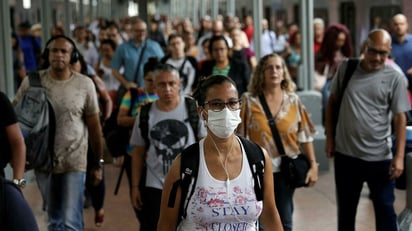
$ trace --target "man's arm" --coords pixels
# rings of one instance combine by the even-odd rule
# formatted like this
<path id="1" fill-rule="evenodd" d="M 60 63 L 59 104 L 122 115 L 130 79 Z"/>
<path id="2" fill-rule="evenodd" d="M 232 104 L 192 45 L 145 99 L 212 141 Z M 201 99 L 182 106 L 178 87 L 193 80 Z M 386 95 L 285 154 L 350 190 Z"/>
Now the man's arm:
<path id="1" fill-rule="evenodd" d="M 86 117 L 86 124 L 88 129 L 89 137 L 89 141 L 91 145 L 94 154 L 93 165 L 98 167 L 100 159 L 103 159 L 103 148 L 102 133 L 99 116 L 98 113 L 96 113 Z"/>
<path id="2" fill-rule="evenodd" d="M 105 87 L 104 83 L 98 76 L 94 75 L 93 77 L 93 81 L 94 81 L 98 89 L 98 93 L 100 98 L 103 102 L 103 109 L 102 113 L 104 120 L 108 120 L 111 115 L 113 108 L 113 104 L 109 94 Z"/>
<path id="3" fill-rule="evenodd" d="M 132 172 L 132 199 L 131 197 L 133 207 L 137 209 L 141 209 L 142 204 L 143 204 L 140 191 L 139 189 L 139 185 L 141 180 L 145 158 L 145 153 L 146 149 L 145 146 L 135 146 L 133 150 L 131 158 L 132 160 L 131 164 Z"/>
<path id="4" fill-rule="evenodd" d="M 129 116 L 129 110 L 132 110 L 130 109 L 128 110 L 124 108 L 120 107 L 119 112 L 117 117 L 117 121 L 118 125 L 122 126 L 123 127 L 132 128 L 135 122 L 136 118 L 135 116 Z"/>
<path id="5" fill-rule="evenodd" d="M 133 88 L 137 88 L 138 87 L 137 83 L 132 82 L 127 80 L 118 70 L 114 69 L 112 69 L 112 73 L 115 78 L 127 89 Z"/>
<path id="6" fill-rule="evenodd" d="M 103 173 L 102 164 L 101 160 L 103 160 L 103 143 L 102 136 L 103 136 L 100 123 L 99 114 L 97 114 L 99 113 L 93 114 L 86 117 L 86 124 L 88 129 L 89 135 L 89 141 L 91 145 L 93 152 L 93 158 L 91 174 L 92 176 L 92 185 L 96 186 L 97 185 L 103 180 Z"/>
<path id="7" fill-rule="evenodd" d="M 24 140 L 19 126 L 18 123 L 16 123 L 6 127 L 6 132 L 7 136 L 11 149 L 11 161 L 10 163 L 13 169 L 13 179 L 22 179 L 24 176 L 25 167 L 26 159 L 26 148 Z"/>
<path id="8" fill-rule="evenodd" d="M 393 118 L 394 122 L 394 126 L 396 139 L 396 152 L 390 166 L 390 171 L 389 173 L 392 179 L 398 178 L 402 173 L 404 170 L 404 156 L 406 141 L 406 116 L 404 112 L 400 112 L 402 113 L 396 113 Z"/>

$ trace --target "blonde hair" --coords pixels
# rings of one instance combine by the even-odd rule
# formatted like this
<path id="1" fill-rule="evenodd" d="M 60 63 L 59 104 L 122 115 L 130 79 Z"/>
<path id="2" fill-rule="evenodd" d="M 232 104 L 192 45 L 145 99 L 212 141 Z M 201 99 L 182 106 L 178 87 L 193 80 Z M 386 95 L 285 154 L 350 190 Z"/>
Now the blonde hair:
<path id="1" fill-rule="evenodd" d="M 265 86 L 264 85 L 264 71 L 267 65 L 268 60 L 272 58 L 278 59 L 281 60 L 283 72 L 283 76 L 284 78 L 281 83 L 281 89 L 287 92 L 294 92 L 296 88 L 295 84 L 292 80 L 284 60 L 280 55 L 276 54 L 270 54 L 261 58 L 259 62 L 256 67 L 251 80 L 248 86 L 248 90 L 252 95 L 253 96 L 257 96 L 263 92 Z"/>

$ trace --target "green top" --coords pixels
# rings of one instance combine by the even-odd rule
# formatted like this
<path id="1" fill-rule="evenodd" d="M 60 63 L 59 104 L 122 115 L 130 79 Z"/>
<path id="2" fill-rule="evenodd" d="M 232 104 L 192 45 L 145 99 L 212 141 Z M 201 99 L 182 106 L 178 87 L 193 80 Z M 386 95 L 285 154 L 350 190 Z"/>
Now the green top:
<path id="1" fill-rule="evenodd" d="M 213 69 L 212 74 L 217 75 L 223 75 L 228 76 L 229 71 L 230 69 L 230 65 L 229 65 L 222 69 L 219 69 L 215 66 L 217 65 L 213 66 Z"/>

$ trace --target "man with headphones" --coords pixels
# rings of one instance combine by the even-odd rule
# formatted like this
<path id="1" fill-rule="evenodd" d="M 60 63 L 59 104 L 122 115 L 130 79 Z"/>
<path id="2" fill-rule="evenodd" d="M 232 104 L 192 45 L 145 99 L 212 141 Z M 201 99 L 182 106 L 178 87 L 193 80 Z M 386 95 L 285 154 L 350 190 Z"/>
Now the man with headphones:
<path id="1" fill-rule="evenodd" d="M 71 72 L 71 64 L 77 62 L 79 54 L 72 40 L 64 36 L 55 36 L 48 41 L 43 56 L 45 63 L 50 65 L 47 69 L 39 71 L 40 78 L 42 86 L 47 90 L 48 98 L 54 110 L 56 119 L 56 126 L 54 148 L 55 153 L 53 169 L 49 178 L 49 186 L 47 203 L 48 221 L 48 231 L 65 229 L 76 230 L 83 230 L 83 197 L 86 173 L 87 159 L 87 150 L 89 139 L 95 154 L 92 173 L 97 179 L 102 179 L 99 175 L 103 153 L 102 135 L 99 118 L 99 110 L 96 92 L 92 80 L 76 72 Z M 15 102 L 20 100 L 29 86 L 28 78 L 25 78 L 16 95 Z"/>

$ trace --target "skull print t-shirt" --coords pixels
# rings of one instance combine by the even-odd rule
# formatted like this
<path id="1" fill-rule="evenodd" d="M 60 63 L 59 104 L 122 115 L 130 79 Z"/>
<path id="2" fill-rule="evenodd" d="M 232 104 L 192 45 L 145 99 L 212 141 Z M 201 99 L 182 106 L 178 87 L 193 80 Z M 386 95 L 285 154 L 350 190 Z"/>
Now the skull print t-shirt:
<path id="1" fill-rule="evenodd" d="M 174 159 L 183 149 L 196 142 L 196 137 L 190 125 L 188 117 L 188 112 L 186 107 L 184 98 L 182 97 L 179 104 L 174 110 L 168 112 L 160 111 L 154 102 L 149 110 L 148 131 L 148 136 L 150 143 L 147 153 L 146 164 L 147 168 L 146 183 L 146 187 L 162 189 L 165 177 Z M 134 146 L 147 146 L 141 134 L 138 122 L 134 126 L 131 137 L 130 144 Z M 199 119 L 198 131 L 199 129 L 199 137 L 205 136 L 206 132 L 205 128 L 201 125 L 201 121 Z M 140 121 L 140 117 L 135 120 Z"/>

